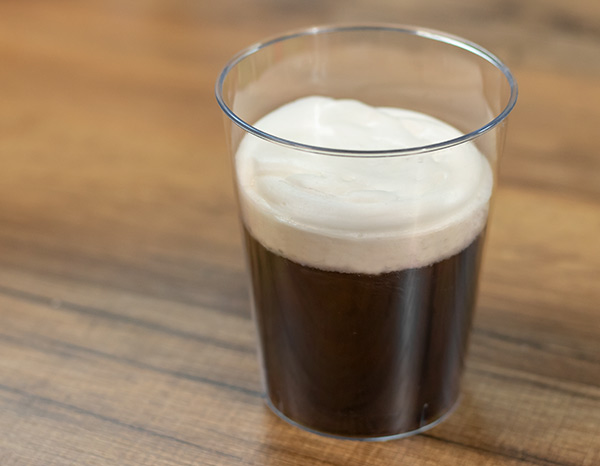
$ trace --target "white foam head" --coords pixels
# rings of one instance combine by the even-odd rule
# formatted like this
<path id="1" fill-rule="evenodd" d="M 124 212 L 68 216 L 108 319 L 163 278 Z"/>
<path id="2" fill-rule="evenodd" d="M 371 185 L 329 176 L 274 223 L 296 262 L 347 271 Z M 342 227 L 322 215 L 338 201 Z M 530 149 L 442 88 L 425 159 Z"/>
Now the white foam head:
<path id="1" fill-rule="evenodd" d="M 459 252 L 472 242 L 485 226 L 493 179 L 490 165 L 472 143 L 465 143 L 435 153 L 387 158 L 340 157 L 300 151 L 272 143 L 248 134 L 240 144 L 235 161 L 243 220 L 251 235 L 269 250 L 302 264 L 327 270 L 373 274 L 429 265 Z M 288 140 L 320 147 L 356 150 L 383 150 L 424 146 L 458 137 L 462 134 L 446 123 L 424 114 L 401 109 L 374 108 L 353 100 L 337 100 L 316 96 L 301 99 L 283 106 L 260 119 L 255 126 L 265 132 Z"/>

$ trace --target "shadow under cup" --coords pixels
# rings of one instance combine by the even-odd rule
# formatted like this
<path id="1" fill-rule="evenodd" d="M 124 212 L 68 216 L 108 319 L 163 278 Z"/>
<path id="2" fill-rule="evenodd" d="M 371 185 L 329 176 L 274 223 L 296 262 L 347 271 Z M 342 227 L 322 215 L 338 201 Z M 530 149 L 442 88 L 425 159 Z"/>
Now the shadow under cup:
<path id="1" fill-rule="evenodd" d="M 497 58 L 475 44 L 439 32 L 405 27 L 371 25 L 312 28 L 249 47 L 231 60 L 216 82 L 217 99 L 225 114 L 225 127 L 233 165 L 251 282 L 253 310 L 258 332 L 264 387 L 268 405 L 283 418 L 308 430 L 344 438 L 371 439 L 397 438 L 425 430 L 443 419 L 456 403 L 475 303 L 479 268 L 498 160 L 502 151 L 506 119 L 516 102 L 518 88 L 509 70 Z M 332 163 L 342 160 L 344 169 L 359 174 L 371 163 L 406 163 L 406 167 L 418 167 L 423 158 L 452 158 L 467 150 L 479 153 L 490 187 L 478 202 L 468 199 L 460 213 L 428 229 L 420 218 L 427 206 L 413 198 L 414 218 L 403 219 L 403 231 L 386 231 L 371 237 L 358 231 L 345 231 L 339 236 L 303 224 L 301 213 L 289 208 L 284 216 L 272 212 L 248 190 L 254 181 L 242 180 L 239 158 L 240 143 L 257 138 L 271 149 L 281 148 L 284 164 L 286 152 Z M 309 95 L 358 100 L 372 106 L 407 109 L 427 114 L 458 129 L 462 135 L 426 146 L 369 151 L 311 146 L 266 133 L 253 126 L 258 120 L 283 105 Z M 414 178 L 431 180 L 431 173 L 417 173 Z M 374 206 L 364 216 L 365 226 L 370 223 Z M 353 216 L 353 224 L 362 222 L 361 213 Z M 392 209 L 389 224 L 394 224 Z"/>

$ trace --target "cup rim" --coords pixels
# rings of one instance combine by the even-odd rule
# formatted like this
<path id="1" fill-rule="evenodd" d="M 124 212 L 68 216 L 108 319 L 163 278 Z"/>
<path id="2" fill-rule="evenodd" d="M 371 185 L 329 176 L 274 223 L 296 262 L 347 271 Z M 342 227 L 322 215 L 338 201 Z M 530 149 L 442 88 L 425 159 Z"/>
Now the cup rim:
<path id="1" fill-rule="evenodd" d="M 229 60 L 219 75 L 215 85 L 215 93 L 218 104 L 227 117 L 245 131 L 270 142 L 297 150 L 334 156 L 371 157 L 393 157 L 420 154 L 441 150 L 465 143 L 474 139 L 493 129 L 506 119 L 516 104 L 518 93 L 517 83 L 510 69 L 497 57 L 486 49 L 473 42 L 458 36 L 432 29 L 413 26 L 375 23 L 370 24 L 328 25 L 311 27 L 294 31 L 258 42 L 240 51 Z M 417 36 L 463 49 L 489 62 L 502 72 L 509 84 L 511 93 L 507 103 L 502 111 L 495 117 L 484 125 L 462 136 L 433 144 L 399 149 L 373 150 L 362 150 L 340 149 L 305 144 L 279 137 L 259 129 L 239 117 L 225 102 L 223 96 L 223 85 L 228 74 L 238 64 L 246 58 L 263 49 L 277 43 L 303 36 L 325 34 L 349 31 L 390 31 Z"/>

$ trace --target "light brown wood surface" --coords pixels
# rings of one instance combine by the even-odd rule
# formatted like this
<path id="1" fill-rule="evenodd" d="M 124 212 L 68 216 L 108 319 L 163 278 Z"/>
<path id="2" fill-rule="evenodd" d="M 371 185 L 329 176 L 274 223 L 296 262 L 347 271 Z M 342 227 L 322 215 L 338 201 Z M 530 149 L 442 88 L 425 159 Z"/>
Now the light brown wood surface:
<path id="1" fill-rule="evenodd" d="M 595 0 L 461 1 L 125 0 L 82 1 L 0 1 L 0 465 L 391 465 L 600 465 L 600 51 L 600 4 Z M 459 408 L 446 422 L 423 435 L 386 443 L 339 441 L 305 433 L 282 422 L 267 409 L 262 400 L 237 219 L 221 117 L 213 95 L 213 84 L 220 69 L 236 51 L 267 36 L 318 23 L 381 21 L 415 24 L 445 30 L 471 39 L 496 52 L 513 70 L 520 85 L 520 100 L 511 120 L 482 280 L 480 298 Z"/>

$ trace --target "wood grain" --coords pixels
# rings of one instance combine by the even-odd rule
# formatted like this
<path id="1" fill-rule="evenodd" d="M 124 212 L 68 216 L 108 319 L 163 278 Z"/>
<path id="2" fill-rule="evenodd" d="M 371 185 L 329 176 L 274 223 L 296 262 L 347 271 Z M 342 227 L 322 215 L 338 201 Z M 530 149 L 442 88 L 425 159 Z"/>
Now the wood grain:
<path id="1" fill-rule="evenodd" d="M 390 465 L 600 465 L 600 157 L 598 150 L 600 119 L 600 5 L 595 0 L 467 1 L 309 1 L 276 0 L 200 2 L 194 0 L 14 1 L 0 2 L 0 437 L 1 465 Z M 234 52 L 264 37 L 316 23 L 382 21 L 418 24 L 452 32 L 488 46 L 514 69 L 522 95 L 511 121 L 484 269 L 461 406 L 449 420 L 424 435 L 381 444 L 331 440 L 303 432 L 280 421 L 263 405 L 229 165 L 213 85 L 219 70 Z"/>

